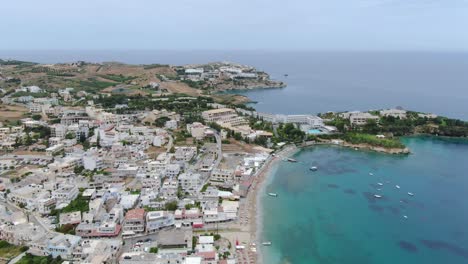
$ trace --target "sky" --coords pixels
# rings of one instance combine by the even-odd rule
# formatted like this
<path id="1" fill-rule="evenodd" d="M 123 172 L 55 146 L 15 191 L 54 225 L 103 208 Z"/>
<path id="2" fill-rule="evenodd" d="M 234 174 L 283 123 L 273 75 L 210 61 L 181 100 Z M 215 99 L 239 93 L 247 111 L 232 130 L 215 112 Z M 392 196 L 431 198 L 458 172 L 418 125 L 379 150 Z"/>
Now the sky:
<path id="1" fill-rule="evenodd" d="M 77 1 L 55 0 L 4 0 L 0 5 L 0 50 L 48 50 L 52 49 L 75 50 L 159 50 L 302 50 L 385 50 L 468 51 L 468 0 L 195 0 L 81 0 Z"/>

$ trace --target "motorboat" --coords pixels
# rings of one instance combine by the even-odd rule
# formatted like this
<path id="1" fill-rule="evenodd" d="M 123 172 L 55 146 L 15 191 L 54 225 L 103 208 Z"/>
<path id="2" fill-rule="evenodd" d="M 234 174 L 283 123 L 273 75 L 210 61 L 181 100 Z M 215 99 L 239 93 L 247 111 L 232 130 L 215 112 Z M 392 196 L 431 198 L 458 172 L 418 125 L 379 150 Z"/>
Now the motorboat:
<path id="1" fill-rule="evenodd" d="M 262 242 L 262 245 L 266 246 L 270 246 L 272 243 L 269 241 L 265 241 L 267 242 Z"/>
<path id="2" fill-rule="evenodd" d="M 270 193 L 272 192 L 268 193 L 269 196 L 276 197 L 279 195 L 275 193 Z"/>
<path id="3" fill-rule="evenodd" d="M 313 171 L 317 171 L 319 169 L 315 166 L 313 166 L 309 168 L 311 169 L 309 170 Z"/>
<path id="4" fill-rule="evenodd" d="M 298 161 L 292 158 L 288 158 L 287 161 L 290 162 L 296 162 Z"/>
<path id="5" fill-rule="evenodd" d="M 375 194 L 374 197 L 377 198 L 382 198 L 382 196 L 380 195 Z"/>
<path id="6" fill-rule="evenodd" d="M 375 175 L 373 173 L 369 173 L 370 177 L 371 176 Z"/>
<path id="7" fill-rule="evenodd" d="M 406 193 L 410 196 L 414 196 L 414 194 L 410 192 Z"/>
<path id="8" fill-rule="evenodd" d="M 399 185 L 395 185 L 396 188 L 399 189 L 400 189 L 400 186 Z"/>
<path id="9" fill-rule="evenodd" d="M 379 186 L 383 186 L 383 183 L 379 183 L 381 182 L 377 183 Z"/>

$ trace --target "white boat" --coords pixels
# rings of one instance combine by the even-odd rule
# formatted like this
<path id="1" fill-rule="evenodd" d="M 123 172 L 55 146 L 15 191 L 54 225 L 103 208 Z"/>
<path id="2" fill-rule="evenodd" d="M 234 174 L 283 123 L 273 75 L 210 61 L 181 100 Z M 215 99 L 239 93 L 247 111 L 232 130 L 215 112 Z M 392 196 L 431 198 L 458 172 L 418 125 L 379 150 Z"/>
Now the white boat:
<path id="1" fill-rule="evenodd" d="M 382 196 L 380 195 L 375 194 L 374 197 L 377 198 L 382 198 Z"/>
<path id="2" fill-rule="evenodd" d="M 405 215 L 403 217 L 406 219 L 409 217 Z"/>
<path id="3" fill-rule="evenodd" d="M 313 166 L 309 168 L 311 169 L 309 170 L 313 171 L 317 171 L 319 169 L 315 166 Z"/>
<path id="4" fill-rule="evenodd" d="M 269 241 L 265 242 L 262 242 L 262 245 L 266 246 L 270 246 L 272 243 Z"/>
<path id="5" fill-rule="evenodd" d="M 383 183 L 379 183 L 381 182 L 377 183 L 379 186 L 383 186 Z"/>
<path id="6" fill-rule="evenodd" d="M 297 160 L 290 158 L 288 158 L 287 161 L 292 162 L 297 162 Z"/>
<path id="7" fill-rule="evenodd" d="M 395 185 L 396 188 L 399 189 L 400 189 L 400 186 L 399 185 Z"/>
<path id="8" fill-rule="evenodd" d="M 414 196 L 414 194 L 410 192 L 408 192 L 409 197 L 410 196 Z"/>
<path id="9" fill-rule="evenodd" d="M 275 197 L 279 196 L 275 193 L 268 193 L 269 196 Z"/>
<path id="10" fill-rule="evenodd" d="M 379 191 L 383 190 L 381 188 L 377 188 L 378 192 Z"/>
<path id="11" fill-rule="evenodd" d="M 369 173 L 370 177 L 371 176 L 375 175 L 373 173 Z"/>

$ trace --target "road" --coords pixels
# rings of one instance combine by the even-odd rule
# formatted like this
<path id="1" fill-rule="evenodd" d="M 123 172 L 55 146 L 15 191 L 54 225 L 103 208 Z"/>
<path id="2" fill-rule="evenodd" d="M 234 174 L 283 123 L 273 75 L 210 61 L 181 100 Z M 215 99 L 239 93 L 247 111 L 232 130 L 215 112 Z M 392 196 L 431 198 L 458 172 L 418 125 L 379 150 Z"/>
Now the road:
<path id="1" fill-rule="evenodd" d="M 213 169 L 219 168 L 218 167 L 221 162 L 222 158 L 222 142 L 220 134 L 215 130 L 213 130 L 215 136 L 217 147 L 217 158 L 213 166 Z"/>
<path id="2" fill-rule="evenodd" d="M 216 143 L 216 151 L 217 149 L 216 157 L 217 155 L 216 159 L 213 164 L 212 169 L 208 176 L 208 177 L 205 178 L 203 182 L 200 186 L 200 190 L 209 180 L 212 172 L 213 172 L 213 170 L 218 168 L 220 163 L 221 163 L 223 157 L 222 152 L 222 142 L 220 134 L 215 130 L 211 128 L 207 129 L 211 131 L 212 131 L 215 137 Z"/>
<path id="3" fill-rule="evenodd" d="M 173 139 L 172 135 L 169 135 L 169 141 L 166 148 L 166 152 L 169 153 L 173 145 Z"/>
<path id="4" fill-rule="evenodd" d="M 18 262 L 22 257 L 26 255 L 26 252 L 24 252 L 22 253 L 9 261 L 8 264 L 14 264 Z"/>
<path id="5" fill-rule="evenodd" d="M 9 202 L 1 201 L 0 200 L 0 204 L 4 206 L 10 210 L 10 211 L 15 212 L 21 211 L 27 215 L 28 217 L 29 215 L 29 221 L 32 222 L 36 226 L 44 230 L 45 233 L 54 233 L 58 234 L 58 233 L 49 229 L 48 226 L 41 221 L 40 217 L 38 217 L 33 213 L 28 212 Z"/>

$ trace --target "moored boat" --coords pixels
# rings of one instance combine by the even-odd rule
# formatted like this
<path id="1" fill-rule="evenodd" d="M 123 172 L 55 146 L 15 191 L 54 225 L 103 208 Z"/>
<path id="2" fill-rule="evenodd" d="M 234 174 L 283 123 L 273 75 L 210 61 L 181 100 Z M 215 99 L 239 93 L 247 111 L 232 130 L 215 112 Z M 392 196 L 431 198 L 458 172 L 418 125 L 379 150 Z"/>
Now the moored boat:
<path id="1" fill-rule="evenodd" d="M 292 158 L 288 158 L 287 161 L 290 162 L 296 162 L 298 161 Z"/>
<path id="2" fill-rule="evenodd" d="M 380 195 L 375 194 L 374 197 L 377 198 L 382 198 L 382 196 Z"/>
<path id="3" fill-rule="evenodd" d="M 414 194 L 410 192 L 406 193 L 410 196 L 414 196 Z"/>
<path id="4" fill-rule="evenodd" d="M 269 196 L 276 197 L 279 195 L 275 193 L 270 193 L 272 192 L 268 193 Z"/>
<path id="5" fill-rule="evenodd" d="M 311 171 L 316 171 L 319 169 L 315 166 L 313 166 L 309 168 Z"/>
<path id="6" fill-rule="evenodd" d="M 262 242 L 262 245 L 266 246 L 270 246 L 272 243 L 269 241 L 265 241 L 267 242 Z"/>

